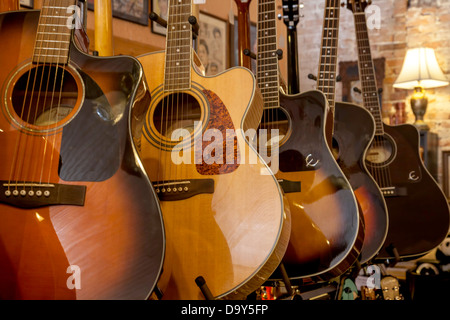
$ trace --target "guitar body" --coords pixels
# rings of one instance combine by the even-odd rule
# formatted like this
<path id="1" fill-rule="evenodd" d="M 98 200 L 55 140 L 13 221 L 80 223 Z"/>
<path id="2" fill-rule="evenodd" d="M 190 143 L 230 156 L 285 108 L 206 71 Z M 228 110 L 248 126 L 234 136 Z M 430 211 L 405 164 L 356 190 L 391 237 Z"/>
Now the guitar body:
<path id="1" fill-rule="evenodd" d="M 382 259 L 390 259 L 395 258 L 392 248 L 396 249 L 400 258 L 406 260 L 420 257 L 436 247 L 446 238 L 449 228 L 449 209 L 447 200 L 440 188 L 423 164 L 419 150 L 419 135 L 417 130 L 413 125 L 407 124 L 392 126 L 383 124 L 385 133 L 382 140 L 382 148 L 369 149 L 368 153 L 373 152 L 383 155 L 376 163 L 382 168 L 387 167 L 389 171 L 388 177 L 376 166 L 371 166 L 371 162 L 366 159 L 367 165 L 383 191 L 389 214 L 389 226 L 386 240 L 377 258 Z M 383 154 L 378 150 L 384 150 Z"/>
<path id="2" fill-rule="evenodd" d="M 364 236 L 364 231 L 360 219 L 355 197 L 349 183 L 334 159 L 328 146 L 325 137 L 326 107 L 327 103 L 324 95 L 318 91 L 310 91 L 294 95 L 287 95 L 280 93 L 280 105 L 289 120 L 289 128 L 280 144 L 279 151 L 279 170 L 276 176 L 282 185 L 287 181 L 299 183 L 300 191 L 283 188 L 289 203 L 292 221 L 289 245 L 283 260 L 288 276 L 292 279 L 310 277 L 319 280 L 328 280 L 345 272 L 356 260 L 359 255 Z"/>
<path id="3" fill-rule="evenodd" d="M 229 148 L 225 148 L 224 155 L 231 156 L 232 163 L 206 164 L 207 147 L 211 145 L 204 140 L 192 145 L 190 138 L 184 153 L 189 155 L 187 161 L 176 165 L 172 163 L 173 155 L 169 140 L 161 137 L 158 123 L 158 109 L 165 93 L 162 89 L 165 56 L 162 52 L 140 56 L 139 60 L 143 65 L 153 100 L 143 120 L 142 137 L 135 137 L 140 146 L 140 155 L 153 183 L 162 185 L 159 191 L 167 241 L 165 260 L 161 280 L 158 285 L 163 293 L 163 299 L 205 299 L 195 281 L 197 277 L 202 276 L 215 299 L 242 299 L 259 287 L 277 267 L 286 249 L 290 230 L 290 213 L 285 209 L 282 193 L 275 178 L 265 163 L 260 160 L 255 150 L 251 148 L 242 132 L 250 128 L 256 128 L 262 113 L 261 100 L 257 94 L 254 77 L 249 70 L 240 67 L 234 68 L 213 77 L 203 77 L 191 66 L 191 88 L 184 91 L 184 100 L 195 99 L 192 113 L 185 104 L 183 114 L 188 118 L 190 113 L 200 121 L 201 130 L 194 131 L 195 142 L 210 128 L 225 136 L 225 129 L 235 133 L 236 141 Z M 180 98 L 175 108 L 180 109 L 183 105 Z M 203 185 L 194 188 L 196 182 Z M 168 92 L 169 95 L 183 94 Z"/>
<path id="4" fill-rule="evenodd" d="M 360 210 L 364 219 L 364 241 L 359 260 L 361 264 L 365 263 L 372 259 L 379 251 L 385 240 L 388 228 L 388 213 L 385 201 L 382 192 L 366 167 L 365 160 L 366 151 L 369 147 L 373 139 L 375 131 L 375 123 L 371 114 L 364 108 L 354 104 L 340 102 L 335 105 L 334 127 L 333 142 L 337 148 L 337 161 L 343 172 L 349 181 L 352 187 L 356 198 L 360 206 Z"/>
<path id="5" fill-rule="evenodd" d="M 160 208 L 150 181 L 142 167 L 131 138 L 129 120 L 138 89 L 143 90 L 143 74 L 138 61 L 130 57 L 99 58 L 85 55 L 71 42 L 69 65 L 57 67 L 64 70 L 64 80 L 54 81 L 62 84 L 61 106 L 54 120 L 52 110 L 45 109 L 39 117 L 27 117 L 17 112 L 22 105 L 25 79 L 36 78 L 36 88 L 53 82 L 51 69 L 32 67 L 31 61 L 40 11 L 23 11 L 0 14 L 0 38 L 7 49 L 0 52 L 2 67 L 0 71 L 1 94 L 0 133 L 0 180 L 2 180 L 0 202 L 0 299 L 147 299 L 152 292 L 160 275 L 164 253 L 164 233 Z M 40 103 L 31 104 L 30 113 L 43 111 Z M 34 92 L 43 99 L 43 92 Z"/>

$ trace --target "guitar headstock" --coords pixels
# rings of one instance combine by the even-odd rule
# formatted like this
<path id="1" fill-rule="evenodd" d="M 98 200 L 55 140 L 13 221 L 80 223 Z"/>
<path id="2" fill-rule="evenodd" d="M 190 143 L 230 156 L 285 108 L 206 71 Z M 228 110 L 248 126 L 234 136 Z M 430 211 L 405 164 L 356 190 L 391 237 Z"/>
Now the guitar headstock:
<path id="1" fill-rule="evenodd" d="M 372 3 L 372 1 L 370 0 L 347 0 L 347 8 L 354 13 L 362 13 L 364 12 L 366 7 Z"/>
<path id="2" fill-rule="evenodd" d="M 240 10 L 248 10 L 251 0 L 234 0 L 236 4 Z"/>
<path id="3" fill-rule="evenodd" d="M 299 21 L 300 15 L 300 11 L 299 1 L 297 0 L 283 0 L 282 2 L 283 16 L 283 20 L 286 26 L 292 28 L 296 28 L 297 25 Z"/>

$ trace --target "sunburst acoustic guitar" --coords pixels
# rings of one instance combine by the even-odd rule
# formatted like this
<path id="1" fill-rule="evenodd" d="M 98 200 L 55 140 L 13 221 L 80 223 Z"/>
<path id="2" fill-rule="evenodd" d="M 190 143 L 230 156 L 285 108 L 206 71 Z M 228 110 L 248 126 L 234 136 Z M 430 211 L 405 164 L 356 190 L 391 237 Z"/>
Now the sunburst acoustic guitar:
<path id="1" fill-rule="evenodd" d="M 343 273 L 354 263 L 360 252 L 354 249 L 362 241 L 359 214 L 355 197 L 348 181 L 335 161 L 325 138 L 325 127 L 328 105 L 325 95 L 317 89 L 299 94 L 289 94 L 280 89 L 280 80 L 277 49 L 276 4 L 274 0 L 258 0 L 257 50 L 256 54 L 257 68 L 256 78 L 264 99 L 264 111 L 260 128 L 267 130 L 269 134 L 273 128 L 278 130 L 278 136 L 268 136 L 267 141 L 279 140 L 279 169 L 276 176 L 287 198 L 291 212 L 292 223 L 290 241 L 282 262 L 290 279 L 313 278 L 318 281 L 326 281 Z M 270 277 L 274 280 L 281 278 L 277 271 Z"/>
<path id="2" fill-rule="evenodd" d="M 136 59 L 129 57 L 93 57 L 80 50 L 73 38 L 75 0 L 43 0 L 42 10 L 23 10 L 0 14 L 0 37 L 4 50 L 0 51 L 1 66 L 0 71 L 0 160 L 0 299 L 147 299 L 154 289 L 161 271 L 164 252 L 164 233 L 158 200 L 133 144 L 129 124 L 133 105 L 145 91 L 142 68 Z"/>
<path id="3" fill-rule="evenodd" d="M 327 135 L 337 162 L 350 183 L 358 203 L 364 230 L 364 241 L 358 259 L 361 264 L 368 262 L 378 253 L 386 237 L 388 226 L 388 211 L 381 191 L 365 164 L 365 156 L 375 134 L 375 122 L 371 114 L 365 108 L 355 104 L 335 101 L 336 89 L 338 50 L 340 11 L 340 1 L 336 0 L 326 1 L 325 8 L 322 35 L 322 42 L 316 88 L 324 93 L 329 104 L 330 119 L 334 120 L 328 127 Z"/>

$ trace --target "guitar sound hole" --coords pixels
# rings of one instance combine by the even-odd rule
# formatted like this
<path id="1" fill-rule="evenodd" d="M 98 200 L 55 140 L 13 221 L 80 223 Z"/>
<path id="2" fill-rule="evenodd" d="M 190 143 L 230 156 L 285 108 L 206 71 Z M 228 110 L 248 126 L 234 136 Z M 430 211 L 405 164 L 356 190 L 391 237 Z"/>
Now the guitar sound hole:
<path id="1" fill-rule="evenodd" d="M 288 116 L 284 109 L 280 108 L 275 108 L 271 109 L 264 109 L 263 115 L 259 129 L 267 129 L 267 139 L 269 146 L 277 142 L 281 145 L 286 137 L 287 137 L 290 125 L 290 121 Z M 272 129 L 278 130 L 278 136 L 272 136 Z"/>
<path id="2" fill-rule="evenodd" d="M 77 84 L 73 76 L 64 68 L 59 66 L 49 65 L 41 66 L 35 66 L 20 76 L 13 89 L 12 94 L 12 106 L 17 115 L 24 121 L 29 124 L 37 126 L 47 126 L 52 125 L 66 118 L 72 111 L 76 104 L 78 96 Z"/>
<path id="3" fill-rule="evenodd" d="M 387 135 L 382 136 L 375 136 L 375 137 L 366 154 L 366 163 L 372 166 L 379 167 L 388 165 L 392 161 L 395 156 L 396 150 L 394 141 Z"/>
<path id="4" fill-rule="evenodd" d="M 201 108 L 197 100 L 189 94 L 183 93 L 173 93 L 163 98 L 157 105 L 154 111 L 153 118 L 153 124 L 157 131 L 164 137 L 170 140 L 173 132 L 178 129 L 184 129 L 191 133 L 194 131 L 194 126 L 196 121 L 200 121 L 201 117 Z"/>

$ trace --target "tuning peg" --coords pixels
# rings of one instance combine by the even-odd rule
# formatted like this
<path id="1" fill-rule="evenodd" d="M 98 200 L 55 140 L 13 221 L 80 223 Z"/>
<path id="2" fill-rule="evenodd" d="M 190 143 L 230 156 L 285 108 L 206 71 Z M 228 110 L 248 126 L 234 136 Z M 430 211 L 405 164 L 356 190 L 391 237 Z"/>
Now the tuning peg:
<path id="1" fill-rule="evenodd" d="M 149 15 L 149 19 L 157 23 L 162 26 L 162 27 L 167 28 L 167 21 L 159 16 L 157 13 L 153 12 L 152 11 Z"/>
<path id="2" fill-rule="evenodd" d="M 281 60 L 283 56 L 283 51 L 280 49 L 279 48 L 276 52 L 277 56 L 278 56 L 278 60 Z"/>
<path id="3" fill-rule="evenodd" d="M 244 49 L 243 52 L 244 55 L 248 56 L 252 59 L 256 59 L 256 57 L 255 53 L 251 52 L 250 49 Z"/>
<path id="4" fill-rule="evenodd" d="M 198 36 L 199 26 L 197 19 L 195 16 L 190 16 L 188 19 L 189 23 L 192 25 L 192 29 L 194 34 L 194 37 L 196 37 Z"/>
<path id="5" fill-rule="evenodd" d="M 337 75 L 336 80 L 336 82 L 340 82 L 342 79 L 343 78 L 339 75 Z"/>
<path id="6" fill-rule="evenodd" d="M 312 80 L 317 81 L 317 77 L 316 76 L 312 74 L 308 74 L 308 78 Z"/>
<path id="7" fill-rule="evenodd" d="M 360 94 L 363 92 L 357 87 L 353 87 L 353 91 L 358 93 Z"/>

